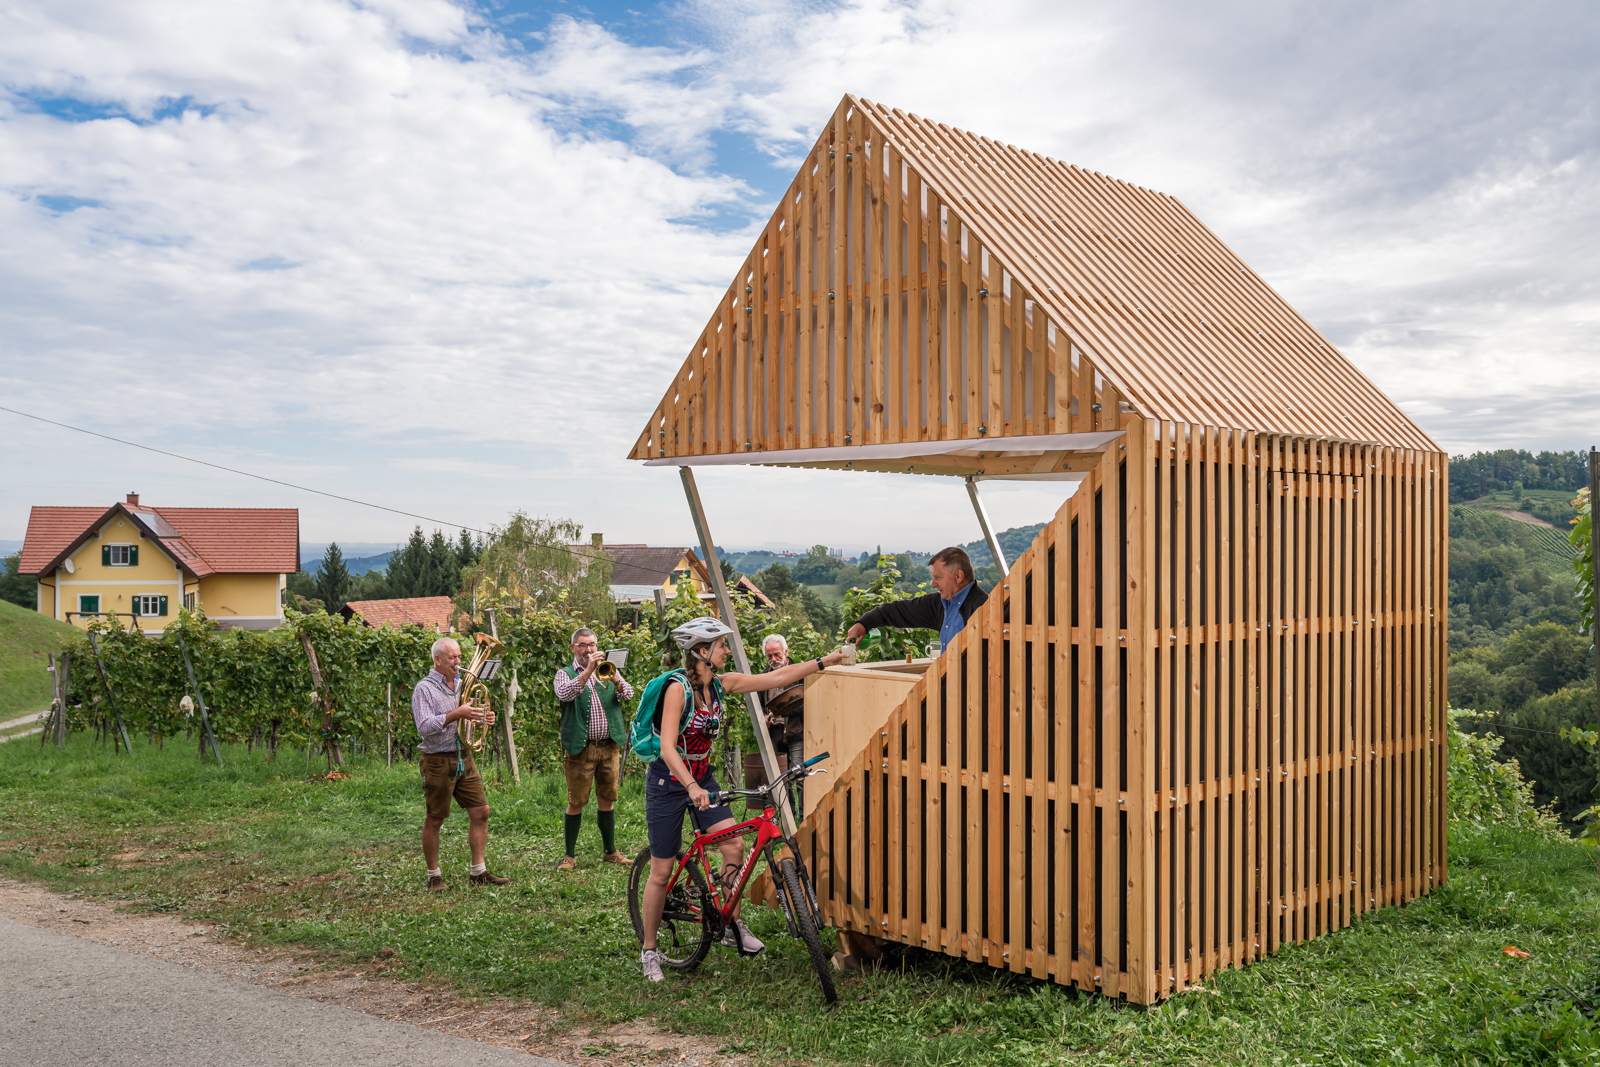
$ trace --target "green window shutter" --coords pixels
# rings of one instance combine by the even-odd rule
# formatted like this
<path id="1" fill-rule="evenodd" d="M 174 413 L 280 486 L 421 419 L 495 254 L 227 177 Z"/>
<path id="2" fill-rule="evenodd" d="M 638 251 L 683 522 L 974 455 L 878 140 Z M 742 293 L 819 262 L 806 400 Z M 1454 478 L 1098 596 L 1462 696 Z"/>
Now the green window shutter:
<path id="1" fill-rule="evenodd" d="M 132 614 L 137 617 L 141 614 L 140 609 L 140 596 L 136 594 L 130 598 L 131 602 Z"/>
<path id="2" fill-rule="evenodd" d="M 110 566 L 110 545 L 102 545 L 101 556 L 102 566 L 106 567 Z"/>
<path id="3" fill-rule="evenodd" d="M 129 562 L 130 566 L 138 566 L 138 545 L 131 545 L 129 548 Z"/>
<path id="4" fill-rule="evenodd" d="M 168 616 L 168 595 L 161 595 L 159 599 L 159 616 Z"/>

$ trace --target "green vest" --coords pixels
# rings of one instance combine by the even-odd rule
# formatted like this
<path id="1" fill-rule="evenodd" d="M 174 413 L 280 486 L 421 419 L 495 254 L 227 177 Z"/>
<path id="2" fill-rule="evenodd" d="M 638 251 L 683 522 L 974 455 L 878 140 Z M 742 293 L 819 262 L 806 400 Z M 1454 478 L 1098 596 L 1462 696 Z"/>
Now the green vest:
<path id="1" fill-rule="evenodd" d="M 574 700 L 561 702 L 561 740 L 564 751 L 573 755 L 580 754 L 589 741 L 590 704 L 593 698 L 586 684 Z M 621 745 L 627 741 L 628 735 L 614 683 L 596 682 L 611 739 Z M 569 663 L 561 669 L 567 677 L 575 679 L 583 673 L 574 665 Z"/>

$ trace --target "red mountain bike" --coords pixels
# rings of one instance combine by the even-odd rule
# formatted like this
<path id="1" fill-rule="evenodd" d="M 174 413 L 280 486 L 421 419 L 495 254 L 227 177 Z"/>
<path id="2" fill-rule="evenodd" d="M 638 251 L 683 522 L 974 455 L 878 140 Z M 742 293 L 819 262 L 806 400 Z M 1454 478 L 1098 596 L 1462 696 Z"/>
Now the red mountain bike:
<path id="1" fill-rule="evenodd" d="M 796 845 L 776 821 L 771 795 L 801 778 L 822 772 L 808 769 L 829 756 L 825 752 L 788 771 L 766 786 L 750 790 L 725 790 L 712 795 L 711 806 L 724 805 L 736 797 L 766 801 L 760 815 L 710 835 L 694 830 L 694 839 L 680 857 L 668 887 L 657 937 L 664 967 L 691 972 L 703 961 L 711 946 L 721 939 L 760 857 L 765 856 L 790 933 L 805 943 L 828 1005 L 837 1000 L 830 964 L 821 942 L 822 922 L 812 882 Z M 629 877 L 629 908 L 636 935 L 643 944 L 642 902 L 652 863 L 648 848 L 636 858 Z M 756 837 L 740 869 L 714 873 L 710 862 L 717 846 L 738 835 Z M 782 858 L 775 858 L 774 846 L 781 843 L 787 848 Z"/>

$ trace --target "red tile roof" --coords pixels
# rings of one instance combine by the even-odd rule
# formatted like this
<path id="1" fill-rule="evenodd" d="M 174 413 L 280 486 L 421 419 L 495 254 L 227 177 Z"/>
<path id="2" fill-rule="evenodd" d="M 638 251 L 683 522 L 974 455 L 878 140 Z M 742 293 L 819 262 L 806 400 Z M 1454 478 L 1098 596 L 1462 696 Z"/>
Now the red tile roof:
<path id="1" fill-rule="evenodd" d="M 154 508 L 138 505 L 117 504 L 110 508 L 32 507 L 19 572 L 36 575 L 51 569 L 118 510 L 129 517 L 188 571 L 199 577 L 217 573 L 293 573 L 299 569 L 298 509 L 212 508 Z"/>
<path id="2" fill-rule="evenodd" d="M 31 510 L 19 567 L 19 574 L 37 574 L 49 568 L 89 527 L 94 525 L 112 509 L 101 507 L 44 507 L 35 506 Z"/>
<path id="3" fill-rule="evenodd" d="M 348 602 L 343 612 L 346 618 L 359 613 L 367 626 L 398 629 L 403 625 L 414 624 L 437 630 L 442 627 L 448 631 L 450 621 L 458 612 L 449 596 Z"/>

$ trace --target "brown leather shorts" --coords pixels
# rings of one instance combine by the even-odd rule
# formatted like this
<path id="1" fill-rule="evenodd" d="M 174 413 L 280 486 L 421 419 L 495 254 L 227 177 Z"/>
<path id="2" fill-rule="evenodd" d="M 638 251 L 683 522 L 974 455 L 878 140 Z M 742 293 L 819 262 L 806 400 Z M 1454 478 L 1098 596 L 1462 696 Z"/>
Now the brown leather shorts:
<path id="1" fill-rule="evenodd" d="M 614 804 L 618 797 L 618 781 L 620 765 L 620 748 L 616 741 L 590 741 L 579 754 L 563 753 L 563 766 L 568 792 L 569 806 L 582 808 L 588 801 L 592 787 L 597 787 L 598 800 Z"/>
<path id="2" fill-rule="evenodd" d="M 483 783 L 470 753 L 463 751 L 464 774 L 456 778 L 457 756 L 452 752 L 436 754 L 422 754 L 419 763 L 428 818 L 441 822 L 449 816 L 452 796 L 463 810 L 487 806 L 488 802 Z"/>

